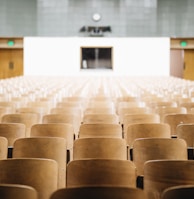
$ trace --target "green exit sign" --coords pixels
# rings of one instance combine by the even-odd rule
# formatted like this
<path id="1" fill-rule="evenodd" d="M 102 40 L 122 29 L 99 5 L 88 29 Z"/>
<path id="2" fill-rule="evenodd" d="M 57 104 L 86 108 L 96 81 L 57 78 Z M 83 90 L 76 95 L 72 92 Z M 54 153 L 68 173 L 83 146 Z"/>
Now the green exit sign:
<path id="1" fill-rule="evenodd" d="M 8 46 L 11 47 L 15 45 L 15 42 L 12 40 L 8 40 L 7 43 Z"/>
<path id="2" fill-rule="evenodd" d="M 188 45 L 187 41 L 181 41 L 180 44 L 181 47 L 186 47 Z"/>

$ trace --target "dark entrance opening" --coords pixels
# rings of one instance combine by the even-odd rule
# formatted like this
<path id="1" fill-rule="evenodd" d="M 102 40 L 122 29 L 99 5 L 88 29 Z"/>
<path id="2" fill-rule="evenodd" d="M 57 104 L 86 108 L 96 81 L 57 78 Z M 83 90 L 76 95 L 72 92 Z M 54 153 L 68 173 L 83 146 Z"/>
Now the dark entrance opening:
<path id="1" fill-rule="evenodd" d="M 112 52 L 113 48 L 111 47 L 81 47 L 81 69 L 113 69 L 112 62 Z"/>

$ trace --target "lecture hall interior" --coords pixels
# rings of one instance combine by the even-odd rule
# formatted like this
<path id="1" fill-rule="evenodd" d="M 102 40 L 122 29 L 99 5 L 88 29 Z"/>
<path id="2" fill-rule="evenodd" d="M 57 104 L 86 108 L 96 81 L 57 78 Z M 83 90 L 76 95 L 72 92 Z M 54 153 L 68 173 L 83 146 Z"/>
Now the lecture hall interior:
<path id="1" fill-rule="evenodd" d="M 0 0 L 0 198 L 5 199 L 98 199 L 193 199 L 194 193 L 194 27 L 194 0 L 188 0 L 44 0 Z"/>

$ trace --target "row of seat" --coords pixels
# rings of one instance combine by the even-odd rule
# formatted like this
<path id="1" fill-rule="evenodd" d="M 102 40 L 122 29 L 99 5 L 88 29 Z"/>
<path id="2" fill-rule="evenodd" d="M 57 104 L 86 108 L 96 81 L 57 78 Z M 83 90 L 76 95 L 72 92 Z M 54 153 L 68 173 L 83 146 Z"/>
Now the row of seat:
<path id="1" fill-rule="evenodd" d="M 181 146 L 181 144 L 177 145 L 178 148 L 173 148 L 172 142 L 166 143 L 166 140 L 163 140 L 164 145 L 162 149 L 159 148 L 159 143 L 157 139 L 153 139 L 158 144 L 154 144 L 157 146 L 151 145 L 153 144 L 148 144 L 148 149 L 150 150 L 146 150 L 146 148 L 144 145 L 144 150 L 140 150 L 140 154 L 138 153 L 136 154 L 141 156 L 140 160 L 144 157 L 145 157 L 144 161 L 146 161 L 146 158 L 164 158 L 165 153 L 169 159 L 172 158 L 174 159 L 176 155 L 174 154 L 177 154 L 177 159 L 181 158 L 181 153 L 179 152 L 182 152 L 182 158 L 186 158 L 186 145 L 183 141 Z M 41 152 L 41 148 L 45 156 L 46 151 L 47 153 L 51 152 L 48 149 L 50 148 L 48 142 L 49 139 L 39 139 L 42 140 L 38 148 L 38 139 L 33 139 L 27 138 L 25 139 L 20 139 L 16 140 L 16 144 L 14 147 L 15 150 L 17 155 L 17 143 L 21 143 L 23 141 L 24 145 L 23 146 L 19 145 L 19 151 L 21 154 L 25 154 L 26 158 L 29 155 L 27 155 L 30 151 L 30 157 L 32 157 L 34 152 L 35 157 L 43 157 Z M 99 142 L 97 142 L 93 140 L 94 141 L 93 143 L 97 145 L 97 146 L 87 144 L 82 146 L 83 147 L 82 149 L 85 147 L 85 151 L 78 148 L 77 153 L 78 151 L 78 157 L 81 154 L 82 157 L 88 158 L 88 153 L 87 148 L 93 157 L 94 157 L 101 152 L 100 154 L 103 155 L 103 153 L 107 155 L 112 154 L 111 158 L 115 157 L 119 159 L 123 156 L 122 155 L 126 157 L 124 151 L 125 150 L 121 150 L 119 155 L 117 157 L 114 153 L 119 151 L 115 145 L 110 149 L 113 151 L 108 152 L 107 148 L 111 145 L 109 144 L 105 144 L 106 142 L 101 147 L 102 150 L 104 146 L 109 146 L 106 148 L 104 148 L 104 151 L 100 151 L 100 147 Z M 78 139 L 74 142 L 77 143 L 82 142 L 88 140 L 88 144 L 90 141 L 88 139 Z M 141 140 L 135 140 L 134 145 L 139 142 L 137 141 L 143 141 L 143 142 L 147 141 L 143 139 Z M 178 143 L 179 139 L 170 139 L 176 143 Z M 64 147 L 63 147 L 59 149 L 63 152 L 62 156 L 64 156 Z M 167 153 L 169 152 L 171 148 L 175 150 L 170 153 Z M 45 140 L 47 140 L 47 144 L 45 146 Z M 34 145 L 37 148 L 30 147 Z M 166 148 L 166 153 L 163 152 Z M 59 152 L 54 153 L 59 155 Z M 161 153 L 162 157 L 159 157 Z M 97 138 L 99 139 L 97 140 L 101 139 L 103 138 Z M 30 145 L 30 140 L 32 141 Z M 176 144 L 175 143 L 174 147 L 176 146 Z M 138 168 L 137 172 L 140 169 Z M 72 173 L 75 175 L 75 172 Z M 135 183 L 135 180 L 132 182 Z M 40 146 L 44 146 L 43 148 Z M 135 149 L 134 147 L 134 151 L 135 153 Z M 106 157 L 100 156 L 104 158 Z M 134 155 L 134 159 L 135 161 L 135 157 Z M 63 164 L 61 165 L 64 165 L 64 161 Z M 116 139 L 118 138 L 113 138 Z M 169 145 L 170 147 L 167 146 Z M 147 155 L 146 157 L 144 156 Z M 82 165 L 83 167 L 83 162 Z M 141 149 L 141 145 L 140 148 Z"/>
<path id="2" fill-rule="evenodd" d="M 67 168 L 67 188 L 74 188 L 96 186 L 96 187 L 103 186 L 127 187 L 136 189 L 135 178 L 136 180 L 136 172 L 135 165 L 130 161 L 107 159 L 82 159 L 80 160 L 75 160 L 70 162 Z M 38 198 L 49 198 L 55 191 L 59 190 L 58 183 L 58 165 L 56 161 L 50 159 L 36 158 L 13 158 L 15 159 L 1 160 L 0 163 L 1 174 L 0 176 L 1 182 L 5 184 L 22 184 L 34 187 L 38 193 Z M 183 185 L 192 185 L 194 180 L 193 171 L 194 161 L 182 160 L 155 160 L 147 161 L 144 166 L 144 191 L 148 198 L 159 198 L 165 189 L 172 186 Z"/>
<path id="3" fill-rule="evenodd" d="M 187 143 L 188 147 L 193 147 L 193 134 L 191 133 L 194 126 L 192 123 L 193 115 L 189 114 L 175 114 L 166 116 L 172 121 L 172 126 L 167 123 L 157 123 L 149 122 L 151 123 L 146 123 L 147 120 L 138 119 L 140 123 L 129 122 L 123 136 L 122 126 L 116 123 L 111 124 L 111 123 L 100 124 L 98 123 L 80 124 L 78 131 L 77 137 L 83 138 L 90 137 L 115 137 L 120 138 L 124 137 L 126 141 L 128 146 L 131 147 L 132 143 L 136 138 L 147 137 L 154 137 L 169 138 L 176 134 L 176 137 L 184 139 Z M 75 135 L 74 126 L 67 120 L 73 116 L 68 117 L 68 115 L 59 115 L 58 114 L 56 118 L 54 114 L 51 122 L 51 120 L 44 123 L 34 123 L 33 118 L 31 123 L 27 129 L 25 124 L 31 119 L 31 114 L 10 114 L 4 115 L 4 119 L 2 123 L 0 123 L 0 136 L 5 136 L 8 140 L 8 145 L 13 147 L 13 141 L 17 138 L 27 137 L 34 136 L 53 136 L 56 134 L 61 137 L 62 136 L 68 140 L 68 149 L 71 149 L 73 141 Z M 175 132 L 173 135 L 171 130 L 174 126 Z M 142 115 L 136 114 L 139 119 Z M 143 117 L 150 116 L 145 114 Z M 44 115 L 47 116 L 51 119 L 50 115 Z M 26 134 L 26 129 L 28 130 L 28 134 Z M 131 117 L 134 115 L 126 115 Z"/>
<path id="4" fill-rule="evenodd" d="M 34 187 L 37 192 L 37 197 L 42 199 L 59 199 L 56 197 L 73 197 L 73 193 L 85 194 L 89 193 L 95 195 L 96 192 L 107 194 L 106 190 L 112 186 L 111 193 L 116 193 L 113 197 L 117 198 L 117 191 L 124 199 L 125 194 L 121 194 L 121 190 L 135 198 L 160 198 L 164 190 L 170 186 L 193 183 L 193 176 L 188 177 L 181 169 L 181 165 L 189 171 L 193 166 L 193 160 L 188 160 L 188 148 L 187 141 L 179 137 L 178 130 L 193 123 L 193 116 L 190 108 L 186 109 L 182 104 L 187 99 L 179 96 L 175 99 L 174 85 L 167 88 L 159 87 L 152 93 L 149 86 L 153 89 L 153 82 L 146 80 L 142 81 L 149 87 L 144 87 L 136 81 L 128 87 L 128 81 L 125 77 L 123 82 L 120 78 L 108 79 L 103 78 L 92 84 L 92 89 L 85 79 L 73 83 L 70 77 L 64 86 L 64 81 L 55 80 L 45 87 L 45 79 L 40 81 L 43 86 L 39 88 L 35 87 L 40 84 L 36 82 L 32 89 L 17 89 L 18 98 L 12 97 L 11 88 L 8 89 L 10 96 L 5 98 L 18 103 L 11 112 L 2 113 L 0 127 L 5 127 L 22 123 L 25 131 L 22 136 L 12 139 L 12 157 L 1 161 L 3 174 L 1 183 L 18 183 Z M 184 95 L 187 94 L 189 103 L 192 102 L 192 83 L 187 82 L 183 88 L 175 87 L 184 91 Z M 28 180 L 23 177 L 21 165 L 36 173 L 31 176 L 27 175 Z M 176 169 L 168 175 L 165 169 L 174 167 L 167 164 L 178 164 L 179 172 L 183 174 L 179 176 Z M 155 174 L 148 169 L 152 166 L 145 166 L 155 162 L 160 162 L 161 158 L 165 168 L 154 163 Z M 180 117 L 176 120 L 172 118 L 173 126 L 167 120 L 167 114 Z M 179 181 L 168 182 L 169 178 L 175 179 L 175 175 Z M 35 165 L 44 164 L 36 172 Z M 161 169 L 162 184 L 158 177 Z M 139 95 L 135 97 L 128 92 L 134 92 Z M 31 117 L 37 118 L 31 123 L 29 122 Z M 142 177 L 142 185 L 139 185 L 139 177 Z M 41 186 L 38 182 L 39 175 L 41 175 L 39 181 L 45 185 Z M 24 104 L 19 102 L 25 96 Z M 53 172 L 47 168 L 47 161 L 50 169 L 54 168 Z M 28 165 L 28 159 L 32 164 L 33 168 Z M 111 85 L 111 89 L 107 91 L 107 85 Z M 16 165 L 15 169 L 11 166 L 12 162 Z M 4 139 L 9 137 L 5 132 Z M 29 99 L 24 94 L 29 93 Z M 61 130 L 68 126 L 66 131 Z M 185 87 L 189 89 L 186 94 Z M 15 116 L 12 121 L 10 116 Z M 35 105 L 36 109 L 30 109 Z M 25 115 L 29 115 L 25 121 Z M 155 186 L 155 180 L 159 185 Z M 160 98 L 159 94 L 165 95 Z M 155 92 L 160 89 L 160 93 Z M 40 170 L 44 168 L 44 173 Z M 12 173 L 12 178 L 8 178 Z M 50 167 L 53 162 L 53 168 Z"/>
<path id="5" fill-rule="evenodd" d="M 146 198 L 146 196 L 142 190 L 133 188 L 119 187 L 108 187 L 102 186 L 104 187 L 97 186 L 99 187 L 81 187 L 77 188 L 61 189 L 53 193 L 50 198 L 53 199 L 66 198 L 71 199 L 84 198 L 88 199 L 92 198 L 95 199 L 99 198 L 106 199 L 108 198 L 119 199 L 133 198 L 137 199 Z M 14 198 L 18 199 L 20 198 L 37 199 L 37 192 L 33 187 L 24 185 L 14 184 L 1 184 L 0 187 L 0 192 L 4 199 L 9 199 Z M 181 185 L 179 186 L 175 186 L 165 189 L 165 190 L 162 195 L 162 199 L 180 199 L 184 198 L 191 199 L 193 198 L 193 190 L 194 186 L 192 185 Z"/>

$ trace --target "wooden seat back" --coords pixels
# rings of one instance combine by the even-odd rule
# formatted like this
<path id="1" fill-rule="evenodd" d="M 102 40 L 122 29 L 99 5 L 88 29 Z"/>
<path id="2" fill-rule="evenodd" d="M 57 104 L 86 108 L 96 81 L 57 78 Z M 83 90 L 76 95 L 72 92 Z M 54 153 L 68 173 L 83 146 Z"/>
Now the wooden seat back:
<path id="1" fill-rule="evenodd" d="M 165 189 L 162 194 L 161 199 L 182 199 L 184 198 L 189 199 L 193 199 L 194 193 L 194 185 L 178 185 L 180 186 L 175 186 Z"/>
<path id="2" fill-rule="evenodd" d="M 8 151 L 8 142 L 7 138 L 3 137 L 0 137 L 0 160 L 7 159 Z"/>
<path id="3" fill-rule="evenodd" d="M 176 132 L 177 138 L 184 139 L 186 141 L 187 145 L 187 147 L 194 147 L 194 123 L 192 124 L 179 124 L 176 129 Z"/>
<path id="4" fill-rule="evenodd" d="M 104 185 L 111 186 L 119 186 L 132 187 L 136 187 L 136 169 L 134 163 L 130 161 L 126 160 L 101 159 L 83 159 L 81 160 L 74 160 L 68 163 L 67 168 L 67 186 L 68 188 L 73 187 L 94 186 L 100 186 Z"/>
<path id="5" fill-rule="evenodd" d="M 13 113 L 13 111 L 12 107 L 8 106 L 1 106 L 0 104 L 0 121 L 3 115 Z"/>
<path id="6" fill-rule="evenodd" d="M 73 148 L 74 134 L 74 130 L 72 125 L 68 123 L 44 123 L 46 124 L 40 123 L 42 124 L 36 124 L 31 127 L 31 130 L 30 137 L 60 137 L 66 139 L 67 145 L 67 149 L 71 150 Z"/>
<path id="7" fill-rule="evenodd" d="M 0 123 L 0 136 L 5 137 L 7 138 L 8 142 L 8 147 L 13 146 L 14 143 L 16 139 L 21 138 L 27 137 L 26 136 L 26 128 L 25 124 L 19 123 Z"/>
<path id="8" fill-rule="evenodd" d="M 79 130 L 81 123 L 80 125 L 80 120 L 79 116 L 78 116 L 71 114 L 46 114 L 48 115 L 44 115 L 43 118 L 42 122 L 43 124 L 50 123 L 68 123 L 72 125 L 74 130 L 74 133 L 77 138 L 79 131 Z"/>
<path id="9" fill-rule="evenodd" d="M 120 108 L 119 115 L 119 120 L 120 124 L 123 124 L 124 123 L 124 119 L 125 115 L 130 114 L 140 114 L 151 113 L 151 110 L 147 107 L 132 107 L 128 108 Z"/>
<path id="10" fill-rule="evenodd" d="M 38 195 L 36 190 L 33 187 L 25 185 L 13 184 L 0 184 L 0 196 L 4 199 L 20 199 L 24 198 L 29 199 L 38 199 Z"/>
<path id="11" fill-rule="evenodd" d="M 9 113 L 15 113 L 16 107 L 16 103 L 11 101 L 0 101 L 0 107 L 6 108 Z"/>
<path id="12" fill-rule="evenodd" d="M 2 123 L 21 123 L 25 125 L 26 129 L 26 137 L 29 137 L 30 136 L 31 126 L 35 124 L 39 123 L 39 115 L 35 113 L 17 113 L 13 114 L 7 114 L 3 116 L 2 117 Z"/>
<path id="13" fill-rule="evenodd" d="M 118 138 L 122 138 L 122 129 L 121 125 L 117 124 L 105 124 L 101 123 L 103 124 L 82 124 L 80 127 L 79 134 L 79 138 L 84 138 L 101 137 L 105 137 Z"/>
<path id="14" fill-rule="evenodd" d="M 41 124 L 42 120 L 42 116 L 46 114 L 47 114 L 47 109 L 44 107 L 36 106 L 38 107 L 34 106 L 36 107 L 21 107 L 17 109 L 16 108 L 16 113 L 35 113 L 39 115 L 39 121 Z"/>
<path id="15" fill-rule="evenodd" d="M 160 118 L 161 122 L 164 122 L 164 119 L 165 115 L 170 114 L 185 114 L 187 113 L 187 109 L 184 107 L 157 107 L 155 110 L 156 113 L 160 115 Z"/>
<path id="16" fill-rule="evenodd" d="M 15 141 L 14 146 L 13 154 L 13 158 L 43 158 L 55 160 L 58 164 L 58 188 L 65 187 L 66 185 L 66 164 L 67 158 L 66 153 L 67 155 L 66 148 L 66 141 L 64 138 L 52 137 L 38 137 L 34 138 L 22 138 Z"/>
<path id="17" fill-rule="evenodd" d="M 185 124 L 194 123 L 194 114 L 167 114 L 164 118 L 164 122 L 170 125 L 171 130 L 171 134 L 172 136 L 176 136 L 176 129 L 179 124 Z"/>
<path id="18" fill-rule="evenodd" d="M 53 193 L 50 199 L 59 199 L 63 198 L 74 199 L 98 199 L 109 199 L 107 198 L 116 199 L 130 199 L 128 198 L 137 199 L 142 199 L 142 198 L 146 199 L 144 191 L 140 189 L 124 187 L 116 187 L 100 186 L 98 187 L 84 187 L 72 188 L 60 189 Z"/>
<path id="19" fill-rule="evenodd" d="M 167 188 L 174 186 L 183 185 L 187 185 L 194 184 L 194 171 L 193 173 L 194 167 L 194 160 L 150 160 L 145 163 L 144 168 L 144 189 L 149 199 L 160 199 L 161 197 L 162 192 Z"/>
<path id="20" fill-rule="evenodd" d="M 132 147 L 133 142 L 137 139 L 140 138 L 170 138 L 171 136 L 170 127 L 168 124 L 162 123 L 140 123 L 138 124 L 132 124 L 128 125 L 126 136 L 127 145 L 130 147 Z"/>
<path id="21" fill-rule="evenodd" d="M 90 158 L 107 159 L 114 159 L 127 160 L 127 149 L 126 142 L 124 139 L 118 138 L 80 138 L 76 140 L 75 140 L 73 148 L 73 160 Z"/>
<path id="22" fill-rule="evenodd" d="M 19 184 L 31 186 L 37 190 L 38 194 L 38 199 L 48 199 L 53 192 L 57 190 L 58 176 L 58 166 L 56 161 L 50 159 L 32 158 L 22 158 L 20 159 L 14 159 L 0 160 L 0 172 L 1 170 L 0 179 L 0 183 L 9 184 Z"/>
<path id="23" fill-rule="evenodd" d="M 78 120 L 78 117 L 81 124 L 82 120 L 82 116 L 83 114 L 81 108 L 77 107 L 54 107 L 56 108 L 52 108 L 50 111 L 51 114 L 66 114 L 75 115 L 77 118 Z"/>
<path id="24" fill-rule="evenodd" d="M 187 113 L 190 113 L 192 108 L 194 108 L 194 102 L 193 101 L 191 102 L 183 102 L 178 105 L 181 107 L 183 107 L 187 109 Z"/>
<path id="25" fill-rule="evenodd" d="M 140 175 L 144 175 L 144 165 L 146 161 L 151 160 L 165 159 L 178 160 L 188 160 L 187 150 L 187 146 L 185 141 L 182 139 L 162 138 L 144 138 L 142 139 L 136 139 L 133 144 L 133 161 L 135 164 L 137 168 L 137 175 L 142 176 Z"/>
<path id="26" fill-rule="evenodd" d="M 83 116 L 83 123 L 86 124 L 97 123 L 118 124 L 119 122 L 118 116 L 115 114 L 87 114 Z"/>
<path id="27" fill-rule="evenodd" d="M 115 114 L 115 112 L 114 108 L 106 107 L 108 108 L 104 107 L 98 107 L 100 108 L 96 107 L 91 107 L 93 108 L 86 108 L 86 110 L 84 112 L 85 116 L 87 114 Z"/>
<path id="28" fill-rule="evenodd" d="M 123 125 L 124 136 L 125 138 L 128 127 L 130 124 L 145 123 L 160 123 L 160 118 L 158 114 L 150 113 L 146 113 L 142 114 L 128 114 L 124 116 Z"/>

